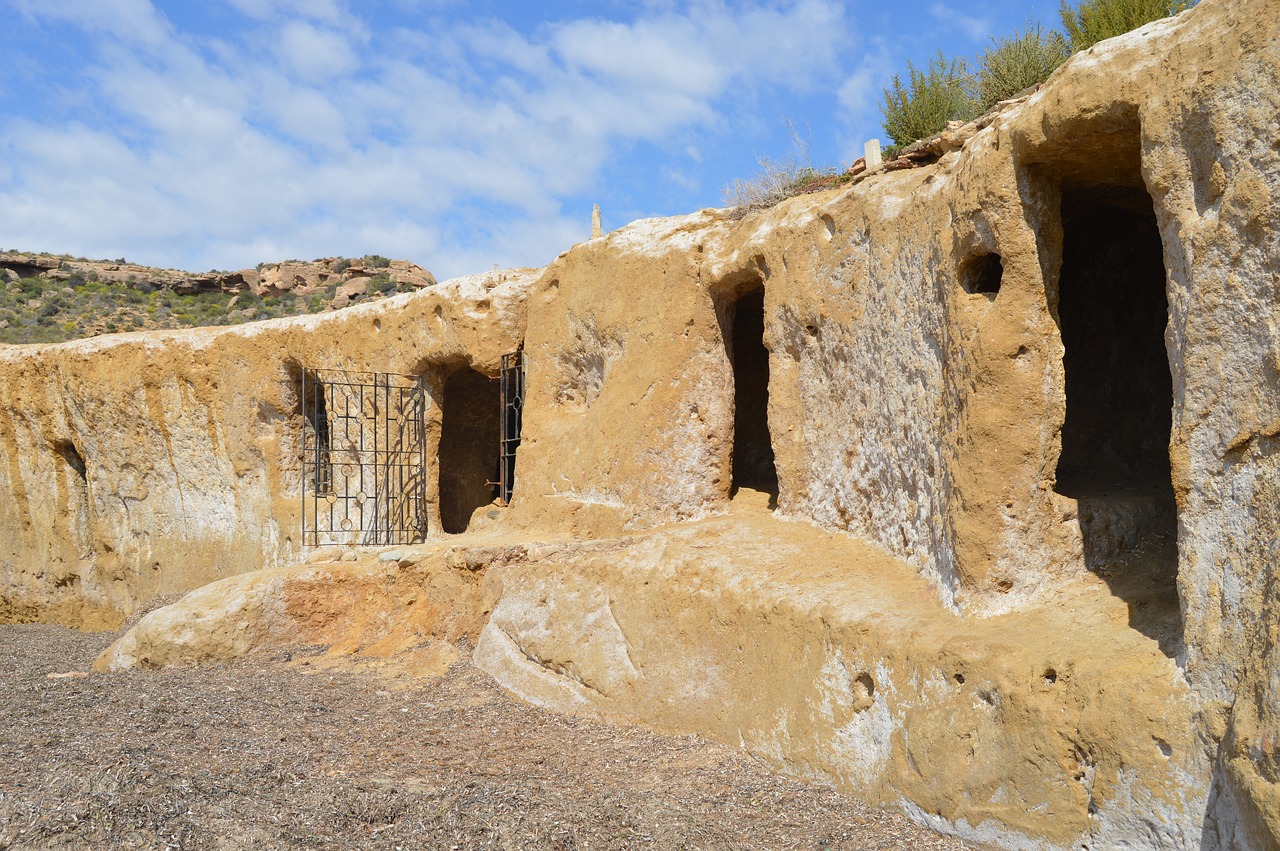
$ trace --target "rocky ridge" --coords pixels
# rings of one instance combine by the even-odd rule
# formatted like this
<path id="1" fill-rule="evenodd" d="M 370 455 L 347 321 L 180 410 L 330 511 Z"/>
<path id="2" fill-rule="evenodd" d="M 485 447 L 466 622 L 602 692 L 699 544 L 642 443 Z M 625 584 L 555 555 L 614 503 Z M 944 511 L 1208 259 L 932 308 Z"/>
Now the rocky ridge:
<path id="1" fill-rule="evenodd" d="M 194 273 L 115 261 L 5 251 L 0 254 L 0 343 L 57 342 L 125 330 L 153 330 L 228 324 L 343 308 L 359 302 L 435 286 L 433 273 L 414 263 L 373 255 L 357 258 L 324 257 L 310 262 L 290 260 L 232 272 Z"/>
<path id="2" fill-rule="evenodd" d="M 366 282 L 382 274 L 404 291 L 436 285 L 437 281 L 430 271 L 412 262 L 371 255 L 355 259 L 331 257 L 307 261 L 288 260 L 230 272 L 214 270 L 198 273 L 144 266 L 123 261 L 90 260 L 40 253 L 0 252 L 0 277 L 10 282 L 36 277 L 51 281 L 73 282 L 78 280 L 123 284 L 145 290 L 168 289 L 181 295 L 215 292 L 237 295 L 247 291 L 259 296 L 312 295 L 336 287 L 339 296 L 345 295 L 348 302 L 364 291 Z"/>

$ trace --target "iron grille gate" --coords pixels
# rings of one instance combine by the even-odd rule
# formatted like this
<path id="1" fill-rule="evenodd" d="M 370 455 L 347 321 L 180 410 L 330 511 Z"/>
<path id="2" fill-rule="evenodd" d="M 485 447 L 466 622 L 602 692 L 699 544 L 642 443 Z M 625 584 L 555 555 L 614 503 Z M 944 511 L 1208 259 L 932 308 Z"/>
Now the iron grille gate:
<path id="1" fill-rule="evenodd" d="M 318 369 L 303 371 L 301 394 L 303 413 L 302 529 L 304 546 L 410 544 L 424 539 L 427 531 L 426 507 L 425 394 L 421 382 L 413 377 L 383 373 Z"/>
<path id="2" fill-rule="evenodd" d="M 513 490 L 516 453 L 521 441 L 522 411 L 524 402 L 527 362 L 522 349 L 512 354 L 503 355 L 501 365 L 501 435 L 500 448 L 499 495 L 504 504 L 510 505 Z"/>

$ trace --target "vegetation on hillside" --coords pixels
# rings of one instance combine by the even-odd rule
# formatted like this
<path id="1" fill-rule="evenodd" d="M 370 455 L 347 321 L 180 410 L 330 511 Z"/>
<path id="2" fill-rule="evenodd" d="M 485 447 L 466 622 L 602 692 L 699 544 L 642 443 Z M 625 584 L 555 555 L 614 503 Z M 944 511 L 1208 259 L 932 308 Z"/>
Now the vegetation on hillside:
<path id="1" fill-rule="evenodd" d="M 1033 21 L 1011 35 L 991 39 L 991 45 L 973 60 L 962 57 L 949 58 L 940 51 L 923 70 L 908 61 L 906 79 L 896 73 L 883 93 L 882 115 L 884 131 L 892 143 L 884 149 L 887 158 L 892 158 L 900 148 L 943 131 L 951 121 L 969 121 L 991 110 L 999 103 L 1042 83 L 1074 53 L 1091 47 L 1095 43 L 1188 8 L 1196 0 L 1081 0 L 1077 7 L 1063 0 L 1060 17 L 1067 36 Z M 808 162 L 807 146 L 788 123 L 803 157 L 785 162 L 758 156 L 759 172 L 750 178 L 738 178 L 724 188 L 725 201 L 740 214 L 769 207 L 792 196 L 840 185 L 852 178 L 840 168 L 815 168 Z"/>
<path id="2" fill-rule="evenodd" d="M 802 136 L 790 120 L 785 122 L 800 155 L 786 162 L 757 156 L 760 171 L 748 178 L 738 178 L 724 188 L 723 195 L 726 203 L 741 215 L 751 211 L 770 207 L 787 198 L 834 187 L 850 181 L 852 177 L 840 167 L 813 167 L 808 155 L 812 140 Z"/>
<path id="3" fill-rule="evenodd" d="M 180 295 L 168 289 L 143 290 L 128 285 L 73 278 L 64 282 L 30 277 L 0 287 L 0 343 L 46 343 L 129 330 L 224 325 L 307 312 L 326 306 L 317 302 L 315 309 L 303 299 L 292 297 L 260 299 L 248 292 L 237 296 L 221 292 Z"/>
<path id="4" fill-rule="evenodd" d="M 183 294 L 139 280 L 121 283 L 96 279 L 92 274 L 73 273 L 67 280 L 57 280 L 36 276 L 7 281 L 0 277 L 0 343 L 50 343 L 123 331 L 231 325 L 252 321 L 330 310 L 343 278 L 337 273 L 320 289 L 302 294 L 288 292 L 260 297 L 247 288 L 239 293 L 217 291 Z M 385 271 L 365 279 L 365 296 L 389 295 L 414 289 L 408 285 L 401 286 Z M 368 268 L 387 269 L 391 261 L 377 255 L 368 255 L 360 261 Z M 351 265 L 351 261 L 337 261 L 339 274 Z M 88 262 L 80 258 L 65 257 L 61 259 Z"/>
<path id="5" fill-rule="evenodd" d="M 729 205 L 743 212 L 770 207 L 787 198 L 840 185 L 852 179 L 847 173 L 834 167 L 817 168 L 794 161 L 781 162 L 761 157 L 757 159 L 761 171 L 749 178 L 737 178 L 724 189 L 724 198 Z"/>

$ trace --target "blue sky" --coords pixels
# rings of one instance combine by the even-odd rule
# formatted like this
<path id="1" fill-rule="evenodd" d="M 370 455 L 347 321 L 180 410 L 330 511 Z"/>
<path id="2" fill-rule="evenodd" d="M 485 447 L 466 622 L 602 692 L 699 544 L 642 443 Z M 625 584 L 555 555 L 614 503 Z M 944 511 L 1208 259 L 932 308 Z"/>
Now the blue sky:
<path id="1" fill-rule="evenodd" d="M 1021 1 L 873 3 L 825 0 L 539 3 L 444 0 L 0 0 L 0 247 L 110 258 L 197 271 L 249 267 L 261 261 L 375 253 L 416 261 L 442 278 L 513 265 L 541 265 L 589 234 L 591 204 L 601 204 L 606 230 L 640 219 L 722 205 L 725 184 L 758 171 L 757 156 L 786 161 L 799 155 L 787 122 L 805 139 L 814 166 L 847 164 L 860 155 L 864 139 L 880 136 L 880 91 L 909 59 L 923 65 L 936 50 L 968 56 L 1035 17 L 1056 26 L 1057 4 L 1038 9 Z"/>

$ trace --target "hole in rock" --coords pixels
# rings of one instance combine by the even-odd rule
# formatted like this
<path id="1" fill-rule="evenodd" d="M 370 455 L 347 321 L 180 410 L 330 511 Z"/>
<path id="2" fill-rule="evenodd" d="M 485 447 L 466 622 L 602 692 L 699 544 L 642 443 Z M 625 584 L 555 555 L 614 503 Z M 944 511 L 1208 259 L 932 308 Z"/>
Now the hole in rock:
<path id="1" fill-rule="evenodd" d="M 824 227 L 826 237 L 829 239 L 834 237 L 836 229 L 834 218 L 828 214 L 824 214 L 820 217 Z"/>
<path id="2" fill-rule="evenodd" d="M 87 481 L 87 467 L 83 457 L 73 442 L 69 441 L 58 441 L 54 446 L 55 451 L 77 475 L 82 482 Z"/>
<path id="3" fill-rule="evenodd" d="M 53 443 L 52 447 L 73 474 L 66 477 L 66 500 L 65 510 L 68 517 L 72 519 L 71 530 L 81 544 L 86 543 L 81 536 L 87 531 L 81 524 L 88 520 L 92 515 L 87 475 L 87 466 L 82 454 L 71 440 L 60 440 Z"/>
<path id="4" fill-rule="evenodd" d="M 854 680 L 852 686 L 852 707 L 854 711 L 861 712 L 873 707 L 876 688 L 874 680 L 869 673 L 861 672 Z"/>
<path id="5" fill-rule="evenodd" d="M 452 373 L 445 381 L 443 395 L 442 427 L 439 448 L 439 478 L 441 525 L 446 533 L 465 533 L 474 509 L 489 504 L 495 498 L 498 469 L 498 450 L 501 433 L 501 405 L 500 382 L 469 368 L 462 368 Z"/>
<path id="6" fill-rule="evenodd" d="M 1164 337 L 1168 314 L 1162 244 L 1151 199 L 1138 178 L 1123 185 L 1062 185 L 1063 254 L 1059 284 L 1058 316 L 1064 349 L 1066 407 L 1056 491 L 1077 500 L 1087 566 L 1105 579 L 1113 592 L 1129 605 L 1131 626 L 1157 641 L 1165 654 L 1175 657 L 1181 650 L 1181 618 L 1177 594 L 1177 518 L 1168 448 L 1172 421 L 1173 387 Z"/>
<path id="7" fill-rule="evenodd" d="M 764 344 L 764 286 L 760 284 L 738 296 L 731 309 L 732 334 L 728 335 L 734 380 L 734 440 L 732 452 L 732 481 L 731 494 L 743 487 L 768 493 L 775 501 L 778 493 L 778 483 L 768 418 L 769 353 Z"/>
<path id="8" fill-rule="evenodd" d="M 967 293 L 986 295 L 994 298 L 1000 291 L 1003 274 L 1003 264 L 1001 256 L 995 253 L 986 253 L 972 256 L 962 263 L 960 269 L 960 280 L 962 287 Z"/>

